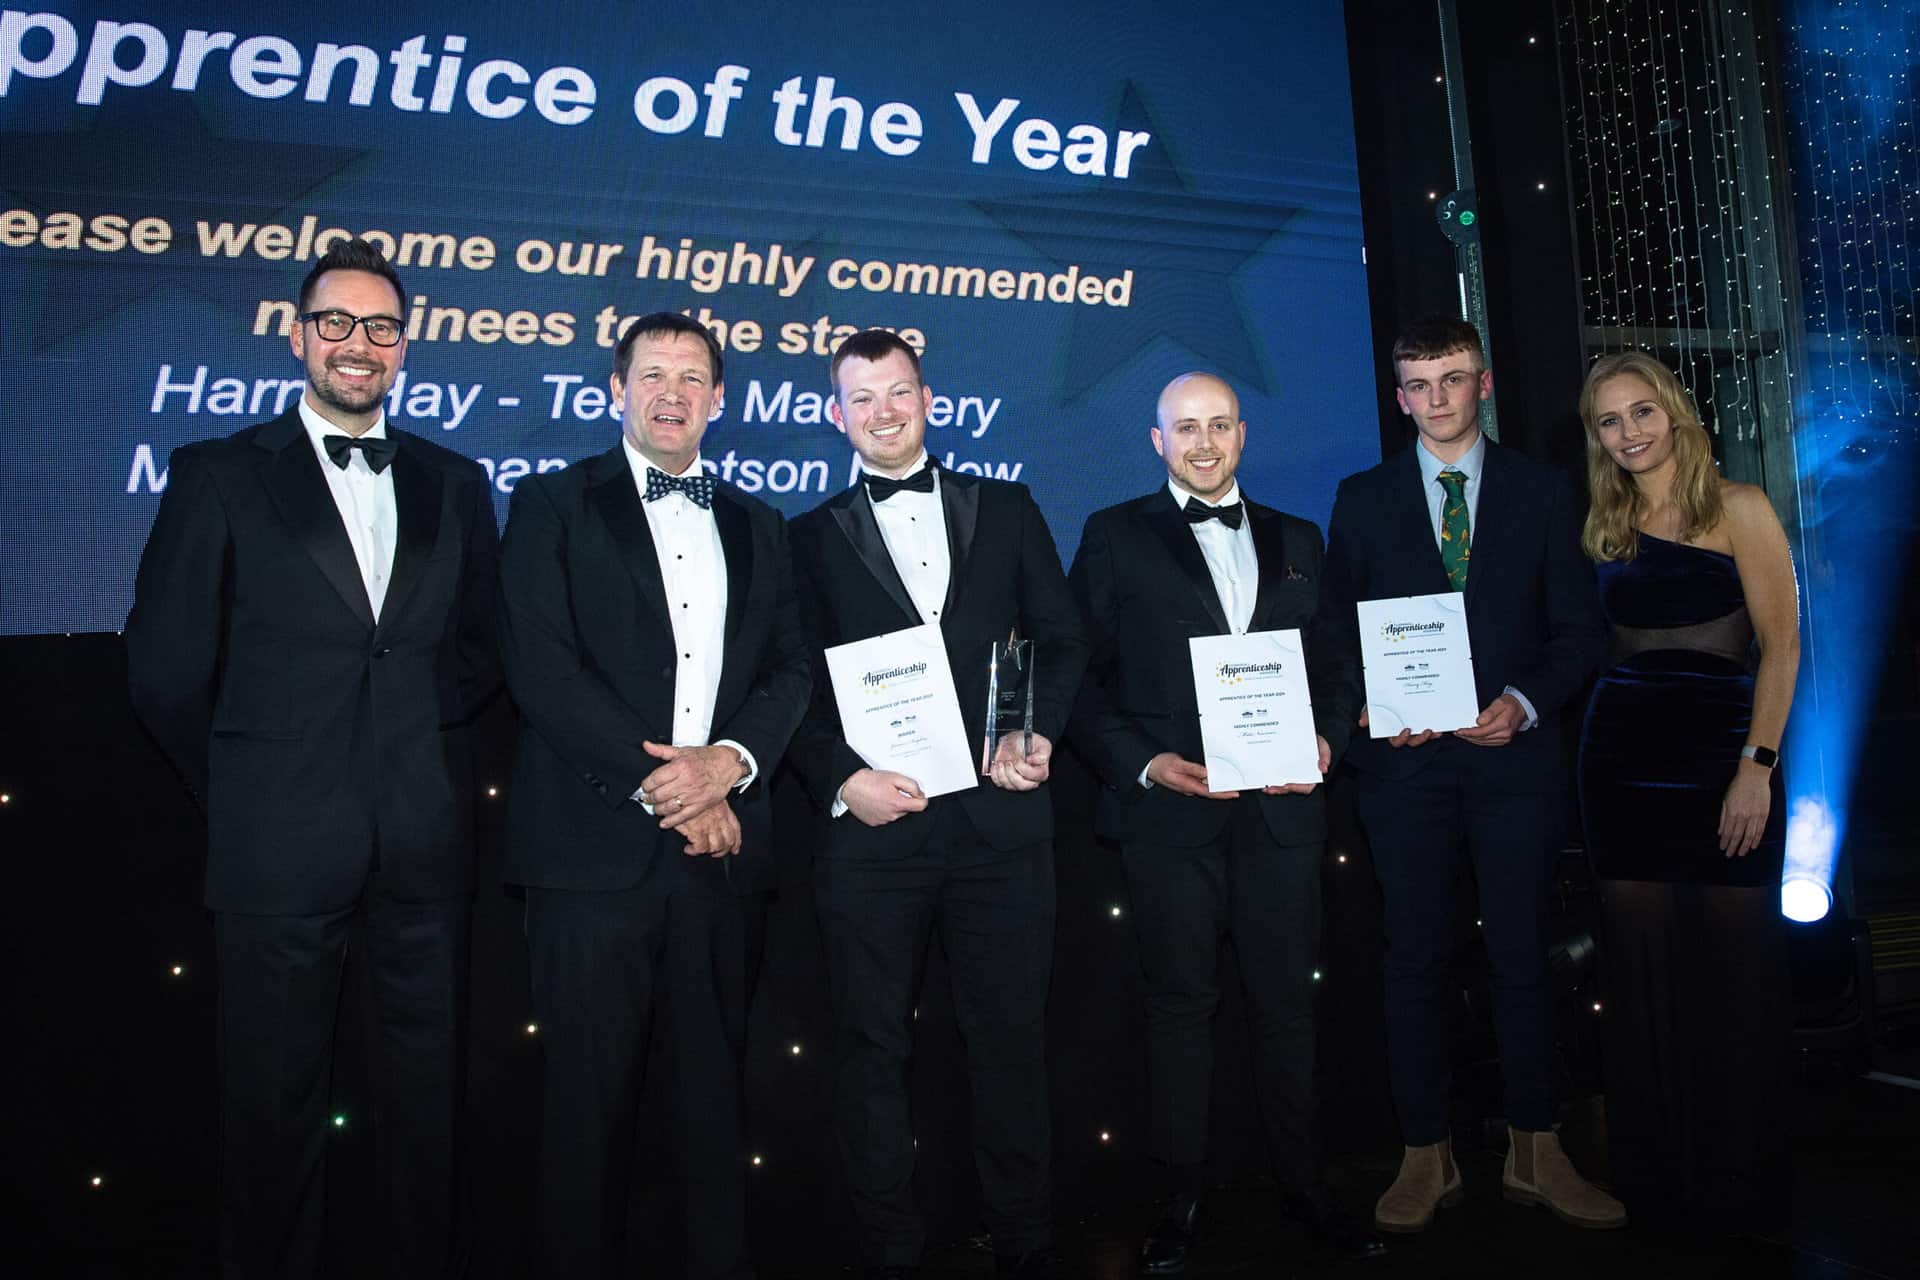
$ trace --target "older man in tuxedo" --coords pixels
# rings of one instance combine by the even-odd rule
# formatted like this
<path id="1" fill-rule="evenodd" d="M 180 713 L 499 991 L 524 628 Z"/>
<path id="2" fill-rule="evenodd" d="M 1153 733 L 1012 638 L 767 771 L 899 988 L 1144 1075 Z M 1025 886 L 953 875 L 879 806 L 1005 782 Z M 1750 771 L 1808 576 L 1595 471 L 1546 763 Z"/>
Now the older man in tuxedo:
<path id="1" fill-rule="evenodd" d="M 1230 385 L 1199 371 L 1175 378 L 1161 391 L 1150 438 L 1167 471 L 1167 482 L 1146 495 L 1096 513 L 1088 520 L 1069 579 L 1088 622 L 1094 652 L 1075 716 L 1075 737 L 1105 783 L 1098 813 L 1099 834 L 1119 842 L 1144 969 L 1149 1050 L 1149 1142 L 1168 1183 L 1169 1203 L 1140 1251 L 1146 1274 L 1172 1274 L 1184 1269 L 1199 1232 L 1206 1186 L 1213 1019 L 1220 1000 L 1219 955 L 1222 939 L 1231 939 L 1247 1001 L 1257 1103 L 1286 1209 L 1338 1248 L 1361 1257 L 1383 1251 L 1379 1239 L 1336 1204 L 1321 1182 L 1314 1085 L 1315 990 L 1326 816 L 1318 783 L 1295 783 L 1247 793 L 1213 788 L 1205 769 L 1189 639 L 1287 628 L 1303 631 L 1322 774 L 1346 743 L 1357 709 L 1345 651 L 1325 641 L 1315 626 L 1323 543 L 1313 523 L 1246 499 L 1235 476 L 1249 432 Z"/>
<path id="2" fill-rule="evenodd" d="M 617 343 L 610 382 L 624 425 L 615 447 L 554 474 L 525 477 L 516 487 L 502 548 L 501 643 L 509 689 L 523 717 L 509 806 L 508 880 L 526 887 L 533 1004 L 546 1057 L 535 1189 L 534 1270 L 550 1280 L 619 1277 L 627 1266 L 625 1229 L 642 1071 L 655 1007 L 671 1009 L 687 1275 L 730 1279 L 751 1274 L 745 1224 L 747 1166 L 741 1081 L 745 1026 L 773 874 L 769 781 L 807 704 L 811 681 L 784 524 L 776 511 L 705 471 L 699 445 L 724 396 L 721 349 L 706 329 L 679 313 L 640 316 Z"/>
<path id="3" fill-rule="evenodd" d="M 1000 1274 L 1034 1277 L 1054 1274 L 1044 1013 L 1051 967 L 1054 909 L 1050 767 L 1086 659 L 1082 630 L 1046 523 L 1024 485 L 939 470 L 923 445 L 931 398 L 915 351 L 891 332 L 869 330 L 849 337 L 831 358 L 832 416 L 860 457 L 860 483 L 793 521 L 795 559 L 814 651 L 923 624 L 940 627 L 970 743 L 984 740 L 988 663 L 994 644 L 1015 633 L 1035 644 L 1034 734 L 1000 737 L 981 785 L 929 800 L 914 777 L 870 766 L 846 743 L 830 686 L 823 676 L 795 745 L 794 762 L 828 817 L 813 876 L 837 1030 L 834 1126 L 870 1276 L 912 1276 L 924 1246 L 924 1225 L 912 1195 L 914 1148 L 907 1084 L 913 1013 L 930 936 L 939 931 L 953 974 L 956 1012 L 967 1046 L 976 1160 Z"/>
<path id="4" fill-rule="evenodd" d="M 406 355 L 406 295 L 392 267 L 372 245 L 356 240 L 331 246 L 303 280 L 290 347 L 307 374 L 299 404 L 271 421 L 174 451 L 158 516 L 142 558 L 125 635 L 133 704 L 204 808 L 210 825 L 205 900 L 215 917 L 220 1011 L 218 1269 L 226 1277 L 308 1277 L 320 1270 L 330 1065 L 343 959 L 353 953 L 371 1003 L 378 1258 L 392 1277 L 448 1276 L 461 1266 L 463 1238 L 457 1139 L 462 1099 L 474 799 L 467 722 L 499 682 L 493 635 L 496 527 L 485 473 L 472 461 L 386 423 L 382 403 Z"/>

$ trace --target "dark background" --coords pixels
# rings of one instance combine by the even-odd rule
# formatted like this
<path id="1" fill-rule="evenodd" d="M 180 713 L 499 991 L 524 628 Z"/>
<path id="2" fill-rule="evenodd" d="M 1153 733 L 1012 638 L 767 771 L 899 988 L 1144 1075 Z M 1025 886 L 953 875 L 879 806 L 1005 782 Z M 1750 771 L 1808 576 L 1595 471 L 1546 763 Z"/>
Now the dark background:
<path id="1" fill-rule="evenodd" d="M 202 827 L 125 704 L 123 648 L 114 634 L 0 638 L 0 698 L 11 727 L 0 739 L 0 842 L 12 880 L 0 937 L 12 1019 L 4 1065 L 5 1193 L 25 1257 L 62 1274 L 193 1274 L 207 1271 L 211 1244 L 214 990 L 210 930 L 199 903 Z M 1576 274 L 1566 202 L 1552 4 L 1463 5 L 1465 72 L 1485 222 L 1502 441 L 1575 470 L 1581 442 L 1572 404 L 1582 371 Z M 1070 752 L 1055 774 L 1059 911 L 1051 1017 L 1058 1213 L 1064 1222 L 1147 1203 L 1155 1188 L 1140 1148 L 1144 1063 L 1137 967 L 1118 860 L 1090 834 L 1094 783 Z M 750 1031 L 752 1134 L 764 1162 L 754 1182 L 756 1250 L 768 1262 L 830 1265 L 847 1257 L 848 1218 L 827 1131 L 829 1061 L 824 977 L 805 874 L 813 817 L 788 776 L 775 779 L 782 878 Z M 1346 15 L 1383 454 L 1411 439 L 1393 401 L 1385 354 L 1398 321 L 1420 310 L 1451 310 L 1457 298 L 1452 250 L 1437 230 L 1427 192 L 1453 188 L 1432 5 L 1353 0 Z M 485 803 L 474 947 L 470 1106 L 477 1276 L 513 1275 L 523 1250 L 539 1039 L 526 1033 L 526 981 L 519 901 L 497 886 L 504 794 Z M 1325 887 L 1322 1095 L 1330 1157 L 1348 1161 L 1396 1148 L 1379 1011 L 1378 896 L 1343 777 L 1335 777 Z M 1901 600 L 1853 809 L 1863 855 L 1854 869 L 1859 904 L 1896 916 L 1914 901 L 1912 585 L 1896 584 Z M 935 1209 L 934 1241 L 960 1241 L 980 1231 L 967 1145 L 964 1076 L 936 943 L 921 1013 L 915 1073 L 922 1201 Z M 331 1247 L 349 1275 L 368 1241 L 358 1233 L 376 1136 L 359 1112 L 358 1000 L 348 985 L 334 1091 L 348 1124 L 333 1135 Z M 1912 1167 L 1892 1161 L 1829 1199 L 1829 1223 L 1880 1275 L 1914 1274 Z M 1264 1161 L 1250 1107 L 1236 992 L 1221 1015 L 1214 1140 L 1223 1178 L 1256 1177 Z M 1456 1136 L 1472 1148 L 1495 1095 L 1474 997 L 1470 913 L 1463 913 Z M 1814 1149 L 1819 1176 L 1837 1178 L 1877 1139 L 1896 1152 L 1915 1135 L 1912 1114 L 1880 1099 L 1848 1112 Z M 1569 968 L 1560 1013 L 1562 1086 L 1571 1110 L 1591 1108 L 1597 1071 L 1590 978 Z M 637 1226 L 672 1222 L 674 1180 L 663 1142 L 644 1136 Z M 1555 904 L 1557 934 L 1577 935 L 1590 918 L 1578 850 L 1568 851 Z M 481 781 L 504 787 L 514 719 L 503 700 L 486 714 Z M 1841 1087 L 1814 1076 L 1797 1123 L 1826 1125 Z M 666 1102 L 654 1091 L 643 1127 L 658 1132 Z"/>

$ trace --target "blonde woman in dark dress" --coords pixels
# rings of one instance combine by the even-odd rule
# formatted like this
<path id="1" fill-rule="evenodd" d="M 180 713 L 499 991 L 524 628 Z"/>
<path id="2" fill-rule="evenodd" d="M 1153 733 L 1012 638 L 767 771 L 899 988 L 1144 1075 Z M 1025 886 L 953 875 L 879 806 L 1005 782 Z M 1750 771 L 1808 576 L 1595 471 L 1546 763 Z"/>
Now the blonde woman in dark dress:
<path id="1" fill-rule="evenodd" d="M 1780 1101 L 1792 1007 L 1784 922 L 1778 912 L 1785 823 L 1777 757 L 1792 698 L 1799 654 L 1796 584 L 1786 536 L 1763 490 L 1721 478 L 1692 399 L 1672 371 L 1642 352 L 1604 356 L 1593 365 L 1581 393 L 1592 504 L 1583 533 L 1612 633 L 1612 654 L 1592 696 L 1582 733 L 1579 784 L 1588 851 L 1601 888 L 1607 992 L 1606 1076 L 1613 1182 L 1635 1220 L 1706 1226 L 1778 1206 L 1786 1143 Z"/>

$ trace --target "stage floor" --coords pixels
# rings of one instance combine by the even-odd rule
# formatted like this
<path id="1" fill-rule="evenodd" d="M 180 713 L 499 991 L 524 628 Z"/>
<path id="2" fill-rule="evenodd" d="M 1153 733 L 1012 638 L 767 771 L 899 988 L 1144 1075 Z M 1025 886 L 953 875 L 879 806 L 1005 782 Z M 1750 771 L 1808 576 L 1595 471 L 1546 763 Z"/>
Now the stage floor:
<path id="1" fill-rule="evenodd" d="M 1863 1280 L 1920 1275 L 1920 1089 L 1854 1077 L 1805 1085 L 1797 1124 L 1795 1193 L 1789 1219 L 1745 1232 L 1682 1236 L 1629 1225 L 1620 1231 L 1583 1231 L 1564 1226 L 1542 1209 L 1506 1203 L 1500 1196 L 1501 1154 L 1490 1151 L 1461 1154 L 1468 1199 L 1419 1236 L 1389 1237 L 1389 1256 L 1369 1261 L 1337 1259 L 1278 1216 L 1275 1191 L 1253 1183 L 1218 1188 L 1208 1199 L 1212 1226 L 1183 1276 L 1188 1280 L 1224 1280 L 1229 1277 L 1372 1277 L 1552 1277 L 1556 1280 L 1717 1276 L 1747 1280 Z M 1063 1276 L 1107 1280 L 1135 1277 L 1137 1243 L 1153 1222 L 1154 1206 L 1142 1204 L 1129 1211 L 1061 1224 Z M 1332 1161 L 1328 1178 L 1343 1203 L 1364 1209 L 1393 1176 L 1399 1151 L 1380 1149 Z M 993 1275 L 992 1260 L 981 1247 L 957 1246 L 929 1258 L 923 1280 L 985 1280 Z M 772 1280 L 823 1280 L 849 1271 L 770 1268 L 760 1273 Z M 1580 1156 L 1574 1133 L 1567 1143 Z"/>

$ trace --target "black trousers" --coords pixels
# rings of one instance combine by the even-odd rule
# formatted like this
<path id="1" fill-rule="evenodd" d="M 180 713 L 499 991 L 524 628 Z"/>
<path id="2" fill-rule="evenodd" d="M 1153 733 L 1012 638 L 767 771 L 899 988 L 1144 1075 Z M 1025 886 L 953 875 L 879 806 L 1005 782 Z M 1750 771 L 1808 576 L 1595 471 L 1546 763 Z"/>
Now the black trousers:
<path id="1" fill-rule="evenodd" d="M 1121 849 L 1143 969 L 1148 1041 L 1150 1146 L 1155 1159 L 1167 1167 L 1172 1192 L 1194 1194 L 1206 1188 L 1214 1018 L 1221 999 L 1221 943 L 1229 938 L 1245 996 L 1256 1096 L 1275 1174 L 1288 1189 L 1303 1190 L 1318 1182 L 1320 1162 L 1315 1092 L 1315 968 L 1319 960 L 1321 843 L 1288 846 L 1275 843 L 1254 795 L 1231 801 L 1234 817 L 1215 840 L 1194 847 L 1123 843 Z"/>
<path id="2" fill-rule="evenodd" d="M 1549 782 L 1523 787 L 1494 769 L 1493 749 L 1446 742 L 1432 764 L 1408 778 L 1388 780 L 1362 773 L 1359 790 L 1360 811 L 1383 892 L 1387 948 L 1384 976 L 1390 1079 L 1405 1144 L 1412 1146 L 1435 1144 L 1448 1136 L 1451 1071 L 1449 1031 L 1451 958 L 1455 942 L 1455 879 L 1463 841 L 1475 871 L 1508 1122 L 1520 1130 L 1551 1129 L 1554 1109 L 1551 1093 L 1552 1013 L 1545 958 L 1545 904 L 1562 796 Z"/>
<path id="3" fill-rule="evenodd" d="M 349 951 L 366 981 L 372 1115 L 349 1122 L 371 1121 L 375 1144 L 377 1254 L 384 1276 L 447 1277 L 464 1269 L 467 1229 L 460 1140 L 464 1085 L 470 898 L 405 903 L 388 896 L 376 870 L 357 904 L 339 911 L 299 917 L 214 913 L 219 979 L 220 1126 L 217 1256 L 221 1276 L 305 1278 L 320 1274 L 332 1059 L 342 972 Z"/>
<path id="4" fill-rule="evenodd" d="M 764 934 L 765 902 L 693 882 L 673 866 L 655 866 L 645 883 L 630 889 L 600 892 L 527 888 L 527 921 L 533 1007 L 545 1056 L 533 1226 L 533 1274 L 548 1280 L 616 1280 L 623 1272 L 637 1118 L 653 1014 L 661 1000 L 670 1008 L 680 1183 L 684 1189 L 686 1275 L 730 1279 L 752 1274 L 746 1238 L 747 1152 L 742 1084 L 746 1020 Z"/>
<path id="5" fill-rule="evenodd" d="M 994 1249 L 1015 1254 L 1052 1244 L 1050 1119 L 1044 1039 L 1055 908 L 1052 848 L 1047 841 L 1004 852 L 982 843 L 958 804 L 938 798 L 928 843 L 905 858 L 882 860 L 818 858 L 814 865 L 816 904 L 826 951 L 836 1030 L 835 1133 L 868 1265 L 916 1265 L 924 1248 L 924 1223 L 911 1191 L 915 1158 L 907 1074 L 913 1041 L 913 1019 L 930 938 L 938 930 L 951 970 L 956 1018 L 966 1046 L 975 1160 Z"/>

